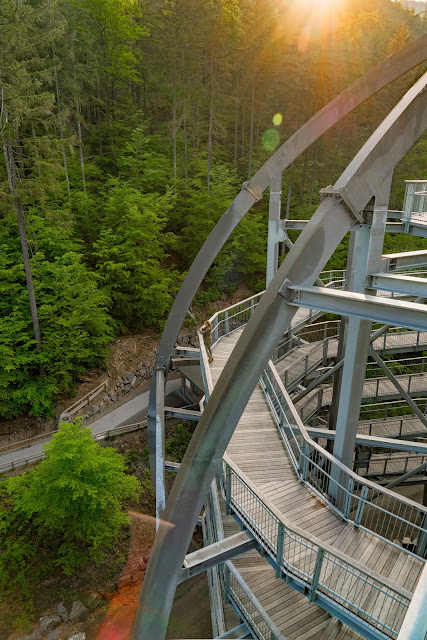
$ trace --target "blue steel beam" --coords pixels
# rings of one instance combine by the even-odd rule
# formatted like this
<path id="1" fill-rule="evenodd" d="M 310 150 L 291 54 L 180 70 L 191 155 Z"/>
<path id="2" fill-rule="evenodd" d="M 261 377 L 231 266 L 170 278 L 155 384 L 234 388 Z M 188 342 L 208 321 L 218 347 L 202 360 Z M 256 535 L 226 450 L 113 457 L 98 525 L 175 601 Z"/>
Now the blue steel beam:
<path id="1" fill-rule="evenodd" d="M 393 325 L 422 330 L 427 330 L 427 305 L 395 299 L 378 297 L 346 291 L 335 290 L 324 287 L 306 287 L 292 286 L 288 288 L 294 295 L 289 304 L 299 307 L 306 307 L 340 315 L 357 317 Z"/>

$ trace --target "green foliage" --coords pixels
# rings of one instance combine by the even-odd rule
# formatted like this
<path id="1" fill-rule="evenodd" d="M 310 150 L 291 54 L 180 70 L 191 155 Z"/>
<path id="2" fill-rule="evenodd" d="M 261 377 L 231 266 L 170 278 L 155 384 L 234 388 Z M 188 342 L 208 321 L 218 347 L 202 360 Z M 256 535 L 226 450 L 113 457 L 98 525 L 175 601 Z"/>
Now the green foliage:
<path id="1" fill-rule="evenodd" d="M 422 33 L 423 21 L 390 0 L 352 0 L 326 22 L 314 8 L 307 13 L 301 3 L 266 0 L 190 0 L 141 3 L 134 0 L 5 0 L 0 3 L 0 20 L 6 45 L 0 52 L 0 137 L 3 148 L 13 156 L 19 184 L 12 190 L 6 164 L 0 163 L 0 416 L 11 417 L 27 410 L 36 415 L 48 415 L 57 392 L 70 389 L 85 369 L 102 364 L 115 331 L 139 331 L 148 325 L 162 326 L 180 281 L 210 232 L 232 202 L 242 185 L 271 154 L 261 141 L 272 131 L 277 145 L 357 77 Z M 291 217 L 309 219 L 316 207 L 319 189 L 334 182 L 358 149 L 410 85 L 414 76 L 410 73 L 368 101 L 321 138 L 284 173 L 283 208 Z M 254 291 L 264 288 L 268 207 L 266 197 L 239 224 L 207 274 L 196 302 L 206 305 L 243 284 Z M 22 202 L 41 334 L 42 354 L 37 353 L 15 217 L 18 198 Z M 426 173 L 426 139 L 425 135 L 396 169 L 391 206 L 401 207 L 404 178 L 416 178 Z M 416 249 L 426 242 L 404 236 L 386 238 L 386 250 Z M 329 262 L 327 268 L 345 268 L 346 239 Z M 271 120 L 276 112 L 281 114 L 275 125 Z"/>
<path id="2" fill-rule="evenodd" d="M 112 336 L 107 310 L 110 300 L 107 295 L 99 290 L 95 276 L 83 263 L 78 244 L 72 239 L 67 229 L 58 229 L 34 212 L 29 219 L 34 240 L 32 264 L 41 331 L 43 336 L 43 354 L 38 354 L 35 350 L 26 288 L 17 230 L 14 220 L 5 221 L 0 230 L 0 414 L 8 418 L 27 409 L 34 415 L 47 415 L 51 411 L 53 394 L 71 388 L 78 375 L 82 373 L 89 367 L 101 364 L 108 352 L 108 344 Z M 45 365 L 46 375 L 40 375 L 37 368 L 41 364 Z"/>
<path id="3" fill-rule="evenodd" d="M 175 426 L 172 435 L 167 438 L 165 442 L 165 451 L 167 459 L 174 462 L 181 462 L 191 439 L 194 429 L 194 425 L 191 423 L 187 423 L 183 424 L 179 424 Z"/>
<path id="4" fill-rule="evenodd" d="M 46 447 L 46 459 L 33 470 L 0 482 L 0 612 L 6 604 L 13 612 L 15 622 L 25 624 L 33 610 L 33 595 L 40 581 L 50 569 L 58 565 L 67 576 L 86 565 L 89 560 L 100 562 L 105 552 L 114 545 L 121 529 L 128 524 L 128 517 L 123 510 L 126 500 L 137 495 L 139 485 L 136 477 L 125 474 L 125 460 L 114 449 L 100 446 L 92 437 L 91 431 L 78 421 L 73 424 L 62 424 L 50 443 Z"/>
<path id="5" fill-rule="evenodd" d="M 125 461 L 116 451 L 108 447 L 101 447 L 92 437 L 90 429 L 84 427 L 78 422 L 71 424 L 62 424 L 58 432 L 46 447 L 46 459 L 33 471 L 5 482 L 6 490 L 14 513 L 34 531 L 38 534 L 41 544 L 48 544 L 54 556 L 54 563 L 60 566 L 66 575 L 86 564 L 90 557 L 100 562 L 104 551 L 114 543 L 122 527 L 128 524 L 128 517 L 122 510 L 125 501 L 136 494 L 139 484 L 135 476 L 125 475 Z"/>

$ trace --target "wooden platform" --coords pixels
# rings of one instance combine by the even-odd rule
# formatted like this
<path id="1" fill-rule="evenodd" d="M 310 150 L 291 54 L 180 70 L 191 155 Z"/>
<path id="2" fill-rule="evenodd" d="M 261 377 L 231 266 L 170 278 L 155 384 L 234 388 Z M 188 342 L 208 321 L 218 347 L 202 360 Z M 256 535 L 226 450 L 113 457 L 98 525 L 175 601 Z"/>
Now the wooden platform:
<path id="1" fill-rule="evenodd" d="M 227 449 L 227 454 L 269 500 L 295 525 L 313 534 L 382 575 L 411 591 L 415 586 L 423 566 L 422 562 L 403 553 L 372 535 L 346 522 L 297 478 L 272 418 L 262 391 L 258 386 L 251 397 Z M 236 564 L 244 577 L 249 579 L 260 602 L 269 611 L 282 633 L 290 640 L 310 638 L 316 640 L 358 638 L 357 634 L 331 618 L 321 609 L 297 594 L 280 580 L 276 580 L 266 561 L 252 553 L 235 560 Z M 212 377 L 215 384 L 241 332 L 237 332 L 219 341 L 214 349 L 214 360 L 211 366 Z"/>

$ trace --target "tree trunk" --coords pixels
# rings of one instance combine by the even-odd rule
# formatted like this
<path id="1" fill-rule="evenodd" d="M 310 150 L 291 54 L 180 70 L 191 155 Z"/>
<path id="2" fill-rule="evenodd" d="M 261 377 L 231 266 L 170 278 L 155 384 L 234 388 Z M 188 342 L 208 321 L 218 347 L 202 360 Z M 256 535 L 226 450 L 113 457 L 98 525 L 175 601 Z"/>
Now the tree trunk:
<path id="1" fill-rule="evenodd" d="M 241 148 L 241 156 L 242 160 L 244 158 L 245 148 L 245 116 L 244 101 L 243 99 L 242 106 L 242 127 Z"/>
<path id="2" fill-rule="evenodd" d="M 17 177 L 15 161 L 12 145 L 9 139 L 5 153 L 9 167 L 8 173 L 10 177 L 11 188 L 16 212 L 20 237 L 28 295 L 33 328 L 36 344 L 36 349 L 40 354 L 42 351 L 42 344 L 35 294 L 27 242 L 24 221 L 24 214 L 22 202 L 17 192 Z M 40 373 L 44 374 L 44 368 L 40 365 Z"/>
<path id="3" fill-rule="evenodd" d="M 80 104 L 78 98 L 76 98 L 76 103 L 77 125 L 77 129 L 79 145 L 79 150 L 80 160 L 82 179 L 83 190 L 86 194 L 86 188 L 85 171 L 84 160 L 83 145 L 81 129 L 80 116 Z"/>
<path id="4" fill-rule="evenodd" d="M 37 148 L 36 148 L 35 152 L 35 156 L 37 171 L 37 175 L 39 179 L 41 179 L 41 175 L 40 164 L 39 154 Z M 34 141 L 36 138 L 36 134 L 35 130 L 34 123 L 31 123 L 31 127 L 32 137 Z"/>
<path id="5" fill-rule="evenodd" d="M 250 123 L 250 134 L 249 149 L 248 172 L 248 179 L 250 179 L 252 171 L 252 156 L 253 150 L 254 128 L 254 116 L 255 94 L 255 80 L 253 81 L 252 92 L 251 108 Z"/>
<path id="6" fill-rule="evenodd" d="M 98 124 L 99 140 L 99 151 L 101 158 L 103 155 L 102 132 L 101 122 L 100 111 L 100 99 L 99 82 L 99 78 L 97 81 L 97 120 Z"/>
<path id="7" fill-rule="evenodd" d="M 70 197 L 70 184 L 69 179 L 67 159 L 65 146 L 64 139 L 64 133 L 63 126 L 61 105 L 60 96 L 59 84 L 56 65 L 54 67 L 54 74 L 56 90 L 56 94 L 58 114 L 59 125 L 61 142 L 63 161 L 64 170 L 65 176 L 66 186 L 68 197 Z"/>
<path id="8" fill-rule="evenodd" d="M 212 143 L 213 121 L 213 60 L 211 63 L 211 71 L 210 94 L 209 119 L 208 145 L 208 157 L 207 180 L 207 190 L 210 191 L 211 170 L 212 156 Z"/>
<path id="9" fill-rule="evenodd" d="M 315 147 L 313 155 L 313 162 L 311 179 L 310 194 L 310 204 L 314 203 L 313 202 L 314 187 L 316 174 L 317 162 L 317 150 Z"/>
<path id="10" fill-rule="evenodd" d="M 186 102 L 184 98 L 183 126 L 184 124 L 184 179 L 185 183 L 184 183 L 186 195 L 188 188 L 188 152 L 187 129 L 187 121 L 186 106 Z"/>
<path id="11" fill-rule="evenodd" d="M 235 120 L 235 129 L 234 150 L 234 167 L 237 167 L 238 144 L 238 126 L 239 104 L 239 99 L 237 95 L 236 97 L 236 101 Z"/>
<path id="12" fill-rule="evenodd" d="M 177 136 L 176 113 L 176 91 L 174 86 L 173 91 L 173 103 L 172 107 L 173 129 L 172 135 L 173 141 L 173 173 L 175 185 L 177 178 Z"/>
<path id="13" fill-rule="evenodd" d="M 306 177 L 307 169 L 308 154 L 309 153 L 305 152 L 304 157 L 303 169 L 300 188 L 299 200 L 298 205 L 301 206 L 303 201 Z"/>

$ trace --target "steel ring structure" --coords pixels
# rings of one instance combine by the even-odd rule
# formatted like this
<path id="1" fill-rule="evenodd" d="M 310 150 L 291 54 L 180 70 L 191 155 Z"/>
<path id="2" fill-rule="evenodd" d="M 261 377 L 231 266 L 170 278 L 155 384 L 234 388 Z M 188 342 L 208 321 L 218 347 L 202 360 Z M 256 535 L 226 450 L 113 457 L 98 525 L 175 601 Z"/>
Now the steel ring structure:
<path id="1" fill-rule="evenodd" d="M 381 89 L 427 59 L 427 34 L 378 66 L 327 105 L 288 140 L 243 187 L 240 193 L 209 236 L 191 267 L 172 308 L 158 351 L 150 399 L 149 420 L 150 463 L 156 487 L 159 527 L 144 582 L 133 631 L 133 639 L 160 640 L 165 637 L 170 612 L 183 561 L 188 548 L 193 530 L 237 424 L 279 341 L 290 325 L 299 305 L 330 311 L 359 319 L 357 348 L 361 344 L 369 345 L 370 329 L 369 319 L 419 329 L 427 328 L 425 307 L 421 303 L 396 301 L 366 295 L 357 285 L 351 293 L 313 287 L 324 266 L 349 230 L 361 237 L 369 233 L 366 260 L 375 255 L 375 228 L 385 224 L 391 179 L 394 167 L 427 128 L 427 73 L 421 76 L 372 135 L 334 185 L 323 190 L 321 203 L 271 280 L 245 327 L 212 390 L 191 441 L 165 507 L 164 474 L 164 382 L 178 333 L 193 298 L 204 276 L 227 239 L 243 216 L 268 188 L 276 192 L 283 171 L 320 136 L 353 109 Z M 347 465 L 345 443 L 341 442 L 342 457 L 331 459 L 330 483 L 338 485 Z M 369 631 L 369 624 L 365 619 L 354 629 L 366 630 L 366 637 L 384 637 Z M 270 221 L 273 228 L 277 218 L 277 211 L 270 199 Z M 331 490 L 331 500 L 338 504 L 341 496 Z M 352 410 L 350 397 L 346 411 Z M 312 588 L 319 575 L 311 581 Z"/>

